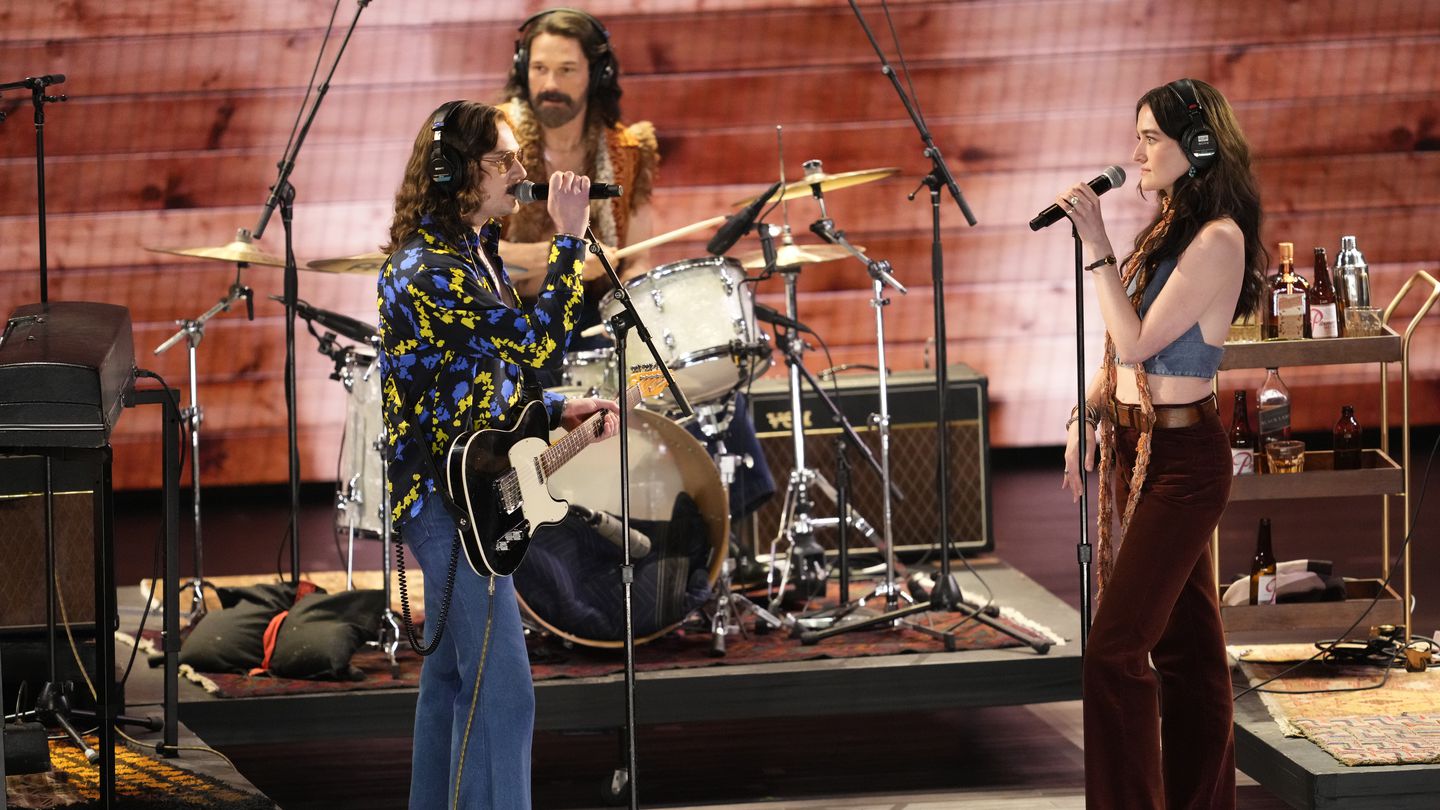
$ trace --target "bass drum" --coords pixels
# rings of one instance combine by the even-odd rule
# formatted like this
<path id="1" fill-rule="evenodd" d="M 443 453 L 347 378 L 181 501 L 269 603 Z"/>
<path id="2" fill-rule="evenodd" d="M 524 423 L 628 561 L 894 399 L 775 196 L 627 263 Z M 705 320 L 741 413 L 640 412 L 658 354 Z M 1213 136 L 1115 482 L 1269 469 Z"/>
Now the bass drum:
<path id="1" fill-rule="evenodd" d="M 721 571 L 728 550 L 729 516 L 727 496 L 715 464 L 699 442 L 678 425 L 658 414 L 636 409 L 630 414 L 630 477 L 631 527 L 651 537 L 650 553 L 635 560 L 633 594 L 636 643 L 648 642 L 676 628 L 696 606 L 706 600 Z M 606 648 L 623 647 L 623 608 L 619 576 L 620 548 L 591 529 L 572 512 L 560 525 L 536 530 L 524 562 L 514 575 L 520 607 L 530 619 L 556 636 L 581 645 Z M 590 510 L 619 516 L 619 437 L 589 446 L 548 479 L 551 495 Z"/>

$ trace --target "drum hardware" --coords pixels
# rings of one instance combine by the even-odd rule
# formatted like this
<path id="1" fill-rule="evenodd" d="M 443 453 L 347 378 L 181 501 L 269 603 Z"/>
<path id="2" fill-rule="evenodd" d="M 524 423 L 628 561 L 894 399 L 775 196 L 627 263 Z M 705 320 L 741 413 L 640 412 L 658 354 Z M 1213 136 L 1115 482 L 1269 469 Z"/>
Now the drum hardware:
<path id="1" fill-rule="evenodd" d="M 282 267 L 286 264 L 283 259 L 267 253 L 254 244 L 254 238 L 248 230 L 242 228 L 237 230 L 236 238 L 225 245 L 186 248 L 146 247 L 147 251 L 207 259 L 240 264 Z"/>
<path id="2" fill-rule="evenodd" d="M 245 302 L 247 319 L 254 320 L 253 291 L 240 282 L 246 262 L 237 260 L 236 276 L 226 295 L 209 309 L 193 320 L 177 320 L 180 330 L 154 349 L 153 354 L 160 355 L 183 339 L 187 346 L 190 406 L 180 410 L 180 418 L 188 431 L 190 439 L 192 508 L 194 555 L 194 575 L 188 582 L 181 585 L 181 589 L 190 593 L 191 603 L 186 622 L 193 625 L 205 614 L 203 564 L 202 522 L 200 469 L 201 465 L 200 448 L 203 411 L 198 394 L 198 374 L 197 349 L 204 336 L 205 323 L 222 312 L 228 312 L 231 306 L 241 299 Z"/>
<path id="3" fill-rule="evenodd" d="M 818 184 L 821 191 L 833 191 L 861 184 L 877 181 L 896 174 L 900 171 L 899 167 L 887 167 L 832 174 L 806 172 L 805 179 L 786 184 L 776 202 L 782 202 L 812 194 L 812 187 Z M 735 208 L 753 203 L 757 198 L 752 197 L 731 203 Z"/>

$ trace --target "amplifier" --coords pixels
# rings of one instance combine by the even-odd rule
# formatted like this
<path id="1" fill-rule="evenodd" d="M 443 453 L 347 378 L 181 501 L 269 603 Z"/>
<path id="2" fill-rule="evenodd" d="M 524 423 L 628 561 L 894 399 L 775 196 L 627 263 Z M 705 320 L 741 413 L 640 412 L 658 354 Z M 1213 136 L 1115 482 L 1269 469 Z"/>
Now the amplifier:
<path id="1" fill-rule="evenodd" d="M 892 528 L 897 553 L 938 552 L 940 542 L 938 508 L 937 395 L 935 374 L 927 370 L 892 372 L 888 379 L 892 483 L 901 491 L 904 499 L 892 498 Z M 959 363 L 949 369 L 945 436 L 948 444 L 948 530 L 952 552 L 975 553 L 993 550 L 986 377 Z M 752 536 L 756 555 L 768 555 L 770 542 L 777 534 L 786 488 L 796 459 L 788 378 L 767 378 L 753 384 L 749 394 L 751 414 L 762 450 L 777 482 L 777 495 L 756 513 Z M 879 462 L 879 433 L 871 424 L 871 415 L 879 412 L 878 378 L 875 373 L 844 375 L 823 385 Z M 803 380 L 802 419 L 806 465 L 832 484 L 835 480 L 836 444 L 842 431 L 830 412 Z M 883 537 L 883 507 L 880 475 L 853 447 L 847 451 L 851 485 L 848 495 L 851 507 Z M 812 516 L 834 517 L 837 508 L 821 486 L 811 486 Z M 849 547 L 856 552 L 873 549 L 858 531 L 850 531 Z M 816 537 L 826 548 L 834 548 L 836 529 L 825 528 Z"/>
<path id="2" fill-rule="evenodd" d="M 43 483 L 44 459 L 33 456 L 0 456 L 0 559 L 5 559 L 4 576 L 0 578 L 0 635 L 43 630 L 47 622 L 45 498 L 42 492 L 31 489 L 26 482 L 38 477 Z M 69 622 L 82 634 L 93 635 L 95 616 L 94 541 L 96 503 L 93 491 L 93 477 L 82 473 L 85 466 L 61 459 L 52 465 L 55 553 L 54 573 Z M 57 621 L 64 621 L 57 604 Z"/>

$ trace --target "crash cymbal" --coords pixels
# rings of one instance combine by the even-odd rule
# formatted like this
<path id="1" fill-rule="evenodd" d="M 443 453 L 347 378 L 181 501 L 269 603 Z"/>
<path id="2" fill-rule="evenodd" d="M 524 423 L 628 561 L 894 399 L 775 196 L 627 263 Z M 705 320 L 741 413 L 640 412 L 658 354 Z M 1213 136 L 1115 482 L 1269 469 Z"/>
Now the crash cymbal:
<path id="1" fill-rule="evenodd" d="M 777 248 L 776 267 L 783 267 L 825 262 L 841 259 L 851 255 L 842 246 L 826 244 L 800 245 L 795 244 L 783 244 Z M 742 254 L 738 258 L 746 269 L 762 269 L 765 265 L 763 250 Z M 862 246 L 858 248 L 861 252 L 865 250 Z"/>
<path id="2" fill-rule="evenodd" d="M 266 253 L 253 244 L 252 238 L 247 230 L 239 229 L 235 240 L 225 245 L 210 247 L 176 248 L 146 247 L 147 251 L 164 253 L 229 262 L 285 267 L 284 259 Z"/>
<path id="3" fill-rule="evenodd" d="M 821 173 L 805 179 L 787 184 L 777 196 L 772 198 L 771 202 L 794 199 L 811 194 L 811 184 L 818 182 L 823 193 L 883 179 L 899 172 L 899 167 L 886 167 L 833 174 Z M 758 197 L 750 197 L 733 203 L 735 207 L 747 205 L 755 201 Z"/>
<path id="4" fill-rule="evenodd" d="M 373 274 L 378 272 L 388 258 L 387 254 L 375 252 L 349 256 L 311 261 L 305 265 L 307 269 L 336 274 Z"/>

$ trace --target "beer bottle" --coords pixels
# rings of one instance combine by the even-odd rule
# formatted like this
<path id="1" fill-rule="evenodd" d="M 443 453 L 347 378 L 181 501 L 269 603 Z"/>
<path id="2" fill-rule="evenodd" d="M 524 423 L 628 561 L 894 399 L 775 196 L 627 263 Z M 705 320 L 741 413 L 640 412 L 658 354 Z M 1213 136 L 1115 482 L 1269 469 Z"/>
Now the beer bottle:
<path id="1" fill-rule="evenodd" d="M 1362 445 L 1361 440 L 1361 428 L 1354 416 L 1353 405 L 1342 405 L 1341 415 L 1333 430 L 1333 470 L 1352 470 L 1361 468 Z"/>
<path id="2" fill-rule="evenodd" d="M 1309 306 L 1310 336 L 1314 338 L 1326 338 L 1339 337 L 1341 333 L 1335 290 L 1331 280 L 1325 248 L 1316 246 L 1314 250 L 1314 276 L 1313 285 L 1310 290 Z"/>
<path id="3" fill-rule="evenodd" d="M 1267 605 L 1276 603 L 1276 578 L 1277 566 L 1273 554 L 1271 542 L 1271 524 L 1269 518 L 1260 518 L 1256 550 L 1251 564 L 1249 602 L 1253 605 Z"/>
<path id="4" fill-rule="evenodd" d="M 1231 426 L 1229 432 L 1229 440 L 1232 457 L 1232 475 L 1247 475 L 1256 473 L 1257 437 L 1251 427 L 1248 412 L 1248 392 L 1238 389 L 1234 394 L 1234 405 Z"/>

